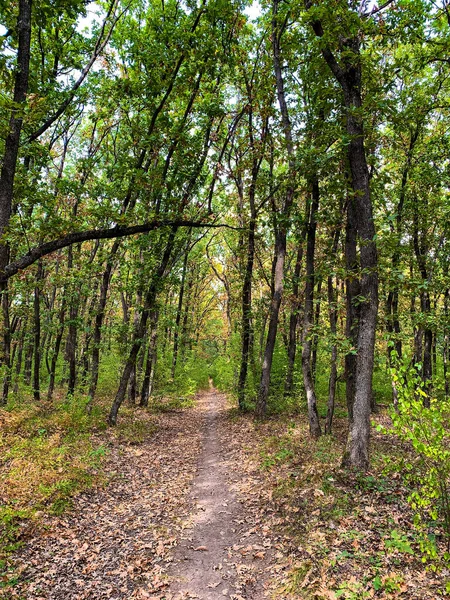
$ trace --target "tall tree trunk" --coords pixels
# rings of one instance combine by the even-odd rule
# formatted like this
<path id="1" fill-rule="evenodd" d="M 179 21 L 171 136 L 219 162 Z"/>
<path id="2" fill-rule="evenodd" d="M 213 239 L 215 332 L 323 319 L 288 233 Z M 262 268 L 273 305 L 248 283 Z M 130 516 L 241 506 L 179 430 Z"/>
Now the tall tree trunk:
<path id="1" fill-rule="evenodd" d="M 446 287 L 444 294 L 444 329 L 443 350 L 442 348 L 443 356 L 443 370 L 444 382 L 445 396 L 448 400 L 450 393 L 449 369 L 450 355 L 450 336 L 449 331 L 450 327 L 449 318 L 449 308 L 450 290 Z"/>
<path id="2" fill-rule="evenodd" d="M 314 259 L 315 251 L 316 229 L 317 226 L 316 217 L 319 206 L 320 193 L 317 178 L 314 178 L 311 182 L 311 205 L 309 221 L 307 232 L 306 265 L 305 302 L 303 325 L 302 348 L 302 368 L 304 385 L 307 401 L 309 424 L 309 429 L 311 437 L 318 438 L 321 434 L 321 430 L 311 366 L 311 355 L 312 347 L 311 330 L 313 325 L 314 315 L 314 296 L 315 276 Z"/>
<path id="3" fill-rule="evenodd" d="M 25 355 L 24 374 L 24 384 L 29 387 L 31 384 L 32 366 L 32 362 L 34 350 L 34 343 L 32 339 L 27 340 L 27 347 Z"/>
<path id="4" fill-rule="evenodd" d="M 14 91 L 13 100 L 16 108 L 11 111 L 7 136 L 6 137 L 0 174 L 0 273 L 4 270 L 9 261 L 9 244 L 2 238 L 9 224 L 12 210 L 14 187 L 14 182 L 17 164 L 24 110 L 28 89 L 31 37 L 31 0 L 19 0 L 19 10 L 17 22 L 18 48 L 14 82 Z M 11 339 L 9 317 L 9 302 L 7 290 L 7 281 L 0 283 L 0 290 L 3 319 L 3 351 L 2 361 L 5 367 L 6 371 L 0 404 L 6 404 L 9 390 L 11 375 L 10 352 Z"/>
<path id="5" fill-rule="evenodd" d="M 17 358 L 15 368 L 15 379 L 13 387 L 13 393 L 17 394 L 19 386 L 19 381 L 22 368 L 23 350 L 26 336 L 27 324 L 27 318 L 26 316 L 22 326 L 22 329 L 18 345 Z"/>
<path id="6" fill-rule="evenodd" d="M 265 415 L 267 408 L 267 402 L 269 393 L 271 369 L 276 339 L 279 312 L 283 293 L 284 273 L 284 268 L 286 253 L 287 226 L 295 193 L 295 179 L 296 167 L 291 125 L 284 86 L 280 41 L 285 26 L 279 23 L 279 0 L 273 0 L 272 27 L 272 43 L 273 63 L 278 101 L 280 108 L 284 138 L 288 159 L 289 171 L 287 187 L 283 204 L 280 211 L 275 238 L 275 258 L 273 272 L 273 290 L 271 302 L 269 324 L 262 368 L 261 378 L 255 413 L 259 417 Z"/>
<path id="7" fill-rule="evenodd" d="M 316 383 L 316 369 L 317 363 L 318 347 L 319 337 L 316 332 L 312 335 L 311 369 L 313 382 L 315 387 Z M 317 332 L 319 325 L 321 306 L 321 300 L 320 300 L 322 284 L 322 280 L 320 278 L 317 285 L 317 298 L 315 304 L 314 325 Z"/>
<path id="8" fill-rule="evenodd" d="M 362 104 L 362 71 L 359 34 L 351 34 L 339 41 L 338 49 L 333 52 L 326 42 L 322 49 L 323 56 L 343 92 L 346 114 L 346 128 L 349 139 L 348 150 L 348 162 L 350 170 L 353 193 L 352 202 L 355 206 L 355 221 L 360 243 L 361 293 L 360 312 L 355 374 L 355 385 L 353 405 L 353 413 L 346 450 L 344 454 L 343 464 L 361 470 L 366 470 L 369 466 L 370 417 L 371 412 L 375 338 L 378 307 L 378 278 L 377 267 L 378 263 L 369 179 L 369 174 L 364 143 L 364 126 L 361 114 Z M 318 38 L 325 36 L 321 21 L 313 19 L 312 26 Z M 311 5 L 307 2 L 307 9 Z M 348 17 L 353 19 L 353 14 Z"/>
<path id="9" fill-rule="evenodd" d="M 40 296 L 41 292 L 40 287 L 40 283 L 44 276 L 42 262 L 38 261 L 38 268 L 36 278 L 36 283 L 34 293 L 34 362 L 33 385 L 33 396 L 35 401 L 40 401 L 40 376 L 41 354 L 41 325 L 40 302 Z"/>
<path id="10" fill-rule="evenodd" d="M 140 402 L 140 406 L 144 407 L 148 406 L 150 396 L 151 396 L 153 384 L 157 353 L 156 351 L 157 347 L 157 331 L 159 312 L 156 308 L 150 316 L 150 329 L 145 370 L 142 386 Z"/>
<path id="11" fill-rule="evenodd" d="M 59 314 L 59 321 L 60 325 L 56 335 L 54 349 L 52 355 L 50 366 L 49 381 L 47 396 L 48 401 L 51 401 L 53 396 L 55 384 L 56 368 L 58 358 L 61 346 L 64 330 L 65 320 L 66 302 L 65 291 L 63 291 L 63 297 L 61 302 L 61 306 Z"/>
<path id="12" fill-rule="evenodd" d="M 336 276 L 336 286 L 333 285 L 333 275 L 329 274 L 327 281 L 327 290 L 329 311 L 330 335 L 332 340 L 331 355 L 331 361 L 329 381 L 327 411 L 325 430 L 325 434 L 331 435 L 332 431 L 332 425 L 334 413 L 337 379 L 337 360 L 338 356 L 337 333 L 338 307 L 338 284 Z M 335 256 L 338 248 L 340 235 L 339 227 L 334 234 L 331 256 Z"/>
<path id="13" fill-rule="evenodd" d="M 274 279 L 274 292 L 271 301 L 269 323 L 262 367 L 262 371 L 260 385 L 255 412 L 257 417 L 263 417 L 267 410 L 267 403 L 269 392 L 271 370 L 275 346 L 278 323 L 278 317 L 283 293 L 284 265 L 286 253 L 286 231 L 284 227 L 280 227 L 277 233 L 275 245 L 275 251 L 276 255 Z"/>
<path id="14" fill-rule="evenodd" d="M 253 199 L 251 203 L 251 215 L 248 230 L 247 249 L 247 253 L 242 292 L 242 337 L 241 360 L 238 382 L 238 403 L 241 410 L 245 409 L 245 389 L 247 377 L 250 348 L 252 333 L 251 316 L 252 306 L 252 290 L 253 268 L 255 248 L 256 213 Z"/>
<path id="15" fill-rule="evenodd" d="M 299 296 L 299 284 L 303 254 L 303 244 L 300 242 L 298 247 L 294 271 L 292 293 L 292 305 L 289 323 L 289 339 L 287 355 L 288 357 L 287 371 L 284 389 L 284 394 L 287 396 L 293 393 L 294 369 L 297 344 L 297 329 L 299 318 L 299 311 L 300 307 Z"/>
<path id="16" fill-rule="evenodd" d="M 172 379 L 176 378 L 175 377 L 178 353 L 178 346 L 181 320 L 184 294 L 186 277 L 187 268 L 189 253 L 189 240 L 188 242 L 188 246 L 186 249 L 183 261 L 182 276 L 181 275 L 180 291 L 178 301 L 175 325 L 173 345 L 173 357 L 171 373 Z"/>
<path id="17" fill-rule="evenodd" d="M 77 294 L 73 285 L 71 287 L 69 303 L 69 314 L 68 333 L 66 343 L 66 358 L 68 365 L 69 372 L 68 374 L 67 397 L 71 397 L 74 395 L 76 382 L 76 358 L 77 336 L 77 324 L 79 305 L 79 299 Z M 70 273 L 73 269 L 73 248 L 71 245 L 68 251 L 68 272 Z"/>
<path id="18" fill-rule="evenodd" d="M 353 407 L 355 392 L 356 370 L 356 356 L 359 325 L 359 304 L 356 300 L 360 294 L 360 282 L 358 276 L 357 233 L 355 207 L 353 198 L 349 197 L 347 205 L 346 230 L 345 245 L 346 277 L 345 281 L 346 301 L 346 312 L 345 331 L 346 337 L 350 346 L 350 351 L 345 354 L 345 362 L 346 402 L 349 422 L 352 423 L 353 419 Z"/>
<path id="19" fill-rule="evenodd" d="M 11 378 L 11 330 L 9 306 L 9 298 L 8 289 L 6 284 L 2 287 L 0 286 L 1 301 L 3 322 L 2 324 L 3 328 L 3 362 L 5 369 L 5 373 L 1 400 L 0 405 L 6 405 L 7 403 Z"/>

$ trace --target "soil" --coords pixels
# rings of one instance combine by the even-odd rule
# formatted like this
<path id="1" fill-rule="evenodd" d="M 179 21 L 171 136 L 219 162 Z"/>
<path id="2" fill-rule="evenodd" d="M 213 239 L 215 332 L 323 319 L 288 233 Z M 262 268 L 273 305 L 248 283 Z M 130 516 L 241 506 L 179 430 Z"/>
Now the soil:
<path id="1" fill-rule="evenodd" d="M 270 544 L 255 533 L 244 535 L 248 532 L 246 509 L 231 489 L 232 484 L 227 462 L 230 450 L 227 446 L 226 397 L 212 390 L 201 397 L 200 406 L 205 415 L 202 450 L 199 459 L 191 494 L 195 504 L 192 520 L 174 554 L 174 563 L 168 572 L 171 578 L 170 591 L 177 594 L 177 598 L 199 598 L 206 600 L 228 597 L 234 598 L 245 597 L 256 600 L 263 597 L 264 575 L 267 559 L 265 548 Z"/>

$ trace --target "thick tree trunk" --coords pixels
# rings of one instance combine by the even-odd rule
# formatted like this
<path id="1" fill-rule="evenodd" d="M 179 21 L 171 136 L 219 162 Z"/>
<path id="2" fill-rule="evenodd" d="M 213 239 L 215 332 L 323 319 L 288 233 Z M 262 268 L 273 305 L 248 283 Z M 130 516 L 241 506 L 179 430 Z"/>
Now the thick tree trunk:
<path id="1" fill-rule="evenodd" d="M 333 51 L 326 42 L 322 49 L 323 56 L 343 92 L 346 111 L 346 128 L 349 139 L 348 150 L 348 161 L 351 177 L 353 196 L 349 204 L 354 204 L 354 220 L 360 241 L 360 259 L 361 277 L 360 281 L 359 326 L 356 351 L 355 381 L 354 396 L 348 441 L 342 464 L 366 471 L 369 465 L 370 416 L 371 411 L 375 337 L 378 308 L 378 293 L 377 254 L 368 169 L 364 144 L 364 133 L 363 118 L 361 114 L 362 104 L 362 71 L 359 34 L 351 34 L 347 37 L 340 39 L 337 49 Z M 314 18 L 311 24 L 317 36 L 323 38 L 324 34 L 322 23 Z M 310 8 L 311 3 L 306 0 L 306 7 Z M 349 19 L 354 19 L 354 14 L 349 14 Z"/>
<path id="2" fill-rule="evenodd" d="M 350 424 L 353 420 L 353 407 L 355 392 L 356 368 L 356 356 L 359 325 L 359 305 L 356 300 L 360 294 L 360 284 L 358 276 L 357 233 L 355 207 L 353 198 L 348 198 L 346 227 L 345 250 L 346 272 L 345 286 L 346 296 L 346 314 L 345 331 L 346 337 L 350 346 L 350 350 L 345 356 L 345 368 L 346 398 L 348 417 Z"/>
<path id="3" fill-rule="evenodd" d="M 17 61 L 15 75 L 13 101 L 17 108 L 11 112 L 8 131 L 5 143 L 0 178 L 0 272 L 4 271 L 9 261 L 9 246 L 7 242 L 1 239 L 8 227 L 12 211 L 14 185 L 24 110 L 28 88 L 31 36 L 31 0 L 20 0 L 17 24 L 18 44 Z M 10 343 L 9 303 L 7 291 L 7 282 L 3 281 L 0 285 L 0 290 L 3 319 L 3 354 L 2 361 L 5 366 L 6 371 L 0 403 L 6 405 L 9 389 L 11 376 L 10 351 Z"/>

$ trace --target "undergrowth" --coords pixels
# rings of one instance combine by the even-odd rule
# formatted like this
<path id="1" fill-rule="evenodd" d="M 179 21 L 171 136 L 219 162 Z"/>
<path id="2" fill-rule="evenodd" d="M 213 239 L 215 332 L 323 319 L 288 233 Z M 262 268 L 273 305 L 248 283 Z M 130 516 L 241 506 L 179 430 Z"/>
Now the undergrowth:
<path id="1" fill-rule="evenodd" d="M 180 408 L 194 401 L 190 398 L 175 398 L 165 403 L 162 398 L 152 403 L 147 411 L 130 406 L 123 406 L 118 427 L 107 430 L 106 417 L 109 401 L 105 398 L 99 398 L 90 415 L 86 412 L 84 398 L 76 398 L 70 401 L 55 400 L 52 404 L 42 401 L 39 405 L 22 397 L 0 411 L 0 589 L 15 584 L 10 555 L 20 548 L 26 538 L 50 515 L 60 515 L 72 507 L 74 498 L 81 492 L 90 488 L 105 485 L 108 479 L 105 467 L 111 445 L 130 445 L 141 444 L 155 433 L 157 428 L 154 415 L 163 410 Z"/>
<path id="2" fill-rule="evenodd" d="M 270 481 L 272 501 L 280 518 L 280 524 L 294 556 L 288 575 L 277 592 L 278 597 L 333 600 L 357 600 L 365 598 L 407 598 L 434 599 L 446 597 L 448 567 L 444 539 L 440 543 L 441 564 L 434 563 L 433 570 L 423 568 L 421 539 L 414 526 L 414 516 L 407 501 L 411 491 L 401 473 L 387 469 L 400 457 L 410 461 L 412 449 L 396 437 L 374 433 L 372 441 L 372 468 L 368 474 L 350 473 L 341 469 L 340 465 L 346 436 L 346 419 L 336 419 L 333 436 L 323 436 L 317 441 L 310 440 L 306 417 L 285 415 L 257 425 L 260 469 Z M 390 418 L 384 413 L 375 416 L 378 423 L 387 424 Z"/>

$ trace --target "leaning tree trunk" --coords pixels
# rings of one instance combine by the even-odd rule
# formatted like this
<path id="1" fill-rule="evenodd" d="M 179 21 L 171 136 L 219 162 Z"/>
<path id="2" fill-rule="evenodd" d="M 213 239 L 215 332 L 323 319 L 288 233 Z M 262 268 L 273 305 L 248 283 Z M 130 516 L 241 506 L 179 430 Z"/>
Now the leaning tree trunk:
<path id="1" fill-rule="evenodd" d="M 173 227 L 168 239 L 163 256 L 157 269 L 153 276 L 145 297 L 144 306 L 139 322 L 133 334 L 133 338 L 130 352 L 124 367 L 120 381 L 118 390 L 108 416 L 108 424 L 112 426 L 116 425 L 118 412 L 124 400 L 130 376 L 140 350 L 145 333 L 149 315 L 154 308 L 157 295 L 159 289 L 173 250 L 177 228 Z"/>

